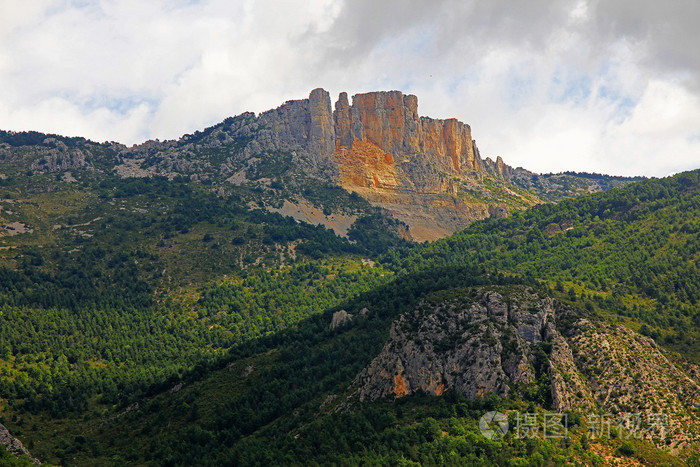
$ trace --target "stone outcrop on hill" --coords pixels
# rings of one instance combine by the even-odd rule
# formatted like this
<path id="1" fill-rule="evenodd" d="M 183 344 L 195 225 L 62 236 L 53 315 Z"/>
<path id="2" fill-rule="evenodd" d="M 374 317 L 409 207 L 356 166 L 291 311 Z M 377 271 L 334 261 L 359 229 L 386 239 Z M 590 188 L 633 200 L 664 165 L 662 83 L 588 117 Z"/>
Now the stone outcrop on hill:
<path id="1" fill-rule="evenodd" d="M 480 168 L 480 161 L 475 158 L 475 143 L 471 137 L 471 130 L 469 126 L 455 119 L 439 120 L 418 116 L 417 97 L 413 95 L 404 95 L 399 90 L 388 92 L 374 92 L 354 95 L 352 107 L 348 104 L 347 93 L 341 93 L 335 111 L 336 149 L 351 150 L 359 142 L 372 144 L 382 151 L 397 157 L 420 154 L 433 160 L 443 171 L 451 173 L 461 173 L 465 169 L 471 170 Z"/>
<path id="2" fill-rule="evenodd" d="M 505 189 L 514 201 L 510 203 L 495 198 L 480 180 L 488 173 L 467 125 L 454 119 L 441 120 L 418 116 L 417 97 L 396 91 L 357 94 L 349 101 L 346 93 L 341 93 L 333 111 L 329 93 L 322 89 L 314 89 L 308 99 L 292 100 L 257 117 L 247 114 L 228 120 L 215 136 L 197 144 L 227 144 L 228 139 L 246 142 L 238 158 L 238 162 L 262 161 L 279 151 L 292 153 L 295 166 L 302 168 L 304 174 L 338 184 L 349 191 L 357 193 L 376 206 L 381 207 L 409 226 L 409 238 L 416 240 L 431 240 L 450 234 L 476 220 L 495 215 L 500 216 L 515 208 L 527 207 L 537 202 L 537 197 Z M 250 179 L 249 170 L 238 171 L 234 178 L 240 184 Z M 475 185 L 478 196 L 492 199 L 478 201 L 473 197 Z"/>
<path id="3" fill-rule="evenodd" d="M 451 388 L 472 398 L 492 393 L 507 397 L 513 383 L 534 383 L 538 372 L 547 371 L 546 362 L 537 360 L 537 350 L 542 342 L 551 340 L 557 332 L 554 326 L 555 314 L 553 301 L 523 291 L 520 302 L 508 301 L 497 291 L 480 291 L 470 304 L 465 303 L 462 297 L 435 304 L 426 301 L 411 313 L 401 316 L 392 326 L 389 340 L 379 355 L 356 379 L 360 401 L 389 396 L 400 397 L 418 391 L 438 395 Z"/>
<path id="4" fill-rule="evenodd" d="M 323 163 L 324 159 L 331 159 L 339 152 L 352 153 L 354 149 L 363 152 L 370 150 L 383 154 L 387 160 L 409 156 L 418 156 L 429 161 L 442 172 L 457 174 L 483 169 L 483 163 L 478 155 L 469 126 L 455 119 L 441 120 L 418 116 L 417 97 L 413 95 L 405 95 L 399 91 L 373 92 L 355 95 L 351 105 L 346 93 L 341 93 L 335 105 L 335 111 L 331 111 L 330 95 L 324 89 L 314 89 L 308 99 L 288 101 L 278 108 L 261 114 L 256 124 L 266 136 L 257 139 L 256 150 L 300 149 L 311 155 L 315 162 Z"/>
<path id="5" fill-rule="evenodd" d="M 91 152 L 83 148 L 68 145 L 59 139 L 47 136 L 42 142 L 41 146 L 31 146 L 32 159 L 28 162 L 25 158 L 29 149 L 25 146 L 18 150 L 9 145 L 3 145 L 0 141 L 0 161 L 13 161 L 20 165 L 24 165 L 23 169 L 28 169 L 53 173 L 84 169 L 93 169 L 93 164 Z"/>
<path id="6" fill-rule="evenodd" d="M 417 96 L 403 94 L 399 91 L 376 92 L 354 95 L 350 104 L 346 93 L 341 93 L 333 111 L 333 126 L 329 124 L 329 96 L 323 90 L 313 90 L 308 101 L 309 109 L 315 109 L 309 121 L 318 122 L 307 130 L 307 142 L 303 149 L 310 153 L 317 166 L 331 166 L 337 183 L 346 189 L 357 193 L 375 205 L 383 207 L 409 226 L 409 236 L 415 240 L 432 240 L 449 234 L 464 227 L 475 220 L 506 213 L 514 207 L 495 199 L 490 202 L 476 202 L 459 195 L 471 185 L 479 184 L 486 171 L 468 125 L 453 119 L 441 120 L 418 116 Z M 537 198 L 513 196 L 521 207 L 533 205 Z M 290 101 L 282 107 L 303 109 L 307 101 Z"/>
<path id="7" fill-rule="evenodd" d="M 344 310 L 339 310 L 333 314 L 332 320 L 328 329 L 332 331 L 345 324 L 351 321 L 354 315 L 348 313 Z"/>
<path id="8" fill-rule="evenodd" d="M 594 323 L 558 306 L 554 300 L 522 287 L 487 287 L 456 291 L 440 299 L 426 299 L 412 312 L 399 317 L 392 325 L 389 338 L 380 353 L 356 378 L 351 400 L 367 401 L 385 397 L 398 398 L 419 391 L 434 395 L 454 390 L 471 398 L 493 394 L 505 397 L 529 387 L 533 388 L 545 381 L 552 409 L 559 412 L 575 409 L 590 413 L 596 412 L 633 415 L 644 423 L 663 413 L 664 426 L 641 426 L 639 436 L 654 440 L 671 452 L 700 443 L 700 427 L 693 412 L 700 408 L 700 382 L 670 361 L 652 339 L 638 334 L 620 325 Z"/>
<path id="9" fill-rule="evenodd" d="M 8 452 L 18 456 L 25 455 L 32 459 L 34 465 L 40 465 L 40 463 L 37 459 L 33 459 L 30 453 L 20 440 L 14 437 L 3 424 L 0 424 L 0 444 L 6 448 Z"/>

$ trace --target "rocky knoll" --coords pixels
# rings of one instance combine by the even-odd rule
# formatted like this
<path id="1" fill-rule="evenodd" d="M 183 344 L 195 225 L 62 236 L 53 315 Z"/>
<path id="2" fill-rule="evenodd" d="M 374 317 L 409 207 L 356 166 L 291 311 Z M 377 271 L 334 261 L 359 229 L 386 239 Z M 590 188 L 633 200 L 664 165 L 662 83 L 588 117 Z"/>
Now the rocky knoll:
<path id="1" fill-rule="evenodd" d="M 352 399 L 373 400 L 384 397 L 397 398 L 419 391 L 438 396 L 450 388 L 471 398 L 491 394 L 506 396 L 523 391 L 544 390 L 554 411 L 576 409 L 585 412 L 636 415 L 642 424 L 639 435 L 652 440 L 672 451 L 700 443 L 700 383 L 668 359 L 652 340 L 621 326 L 593 322 L 559 306 L 554 300 L 522 287 L 490 287 L 457 290 L 427 298 L 412 312 L 401 316 L 392 325 L 389 338 L 380 353 L 355 379 Z M 665 423 L 650 429 L 647 422 L 657 419 L 660 413 Z"/>
<path id="2" fill-rule="evenodd" d="M 537 360 L 537 351 L 544 341 L 549 341 L 558 333 L 554 325 L 555 315 L 553 300 L 546 298 L 542 299 L 526 291 L 520 291 L 518 302 L 507 300 L 498 291 L 479 291 L 473 297 L 467 292 L 461 290 L 437 302 L 426 300 L 414 312 L 402 316 L 392 325 L 389 339 L 382 351 L 356 379 L 359 400 L 371 400 L 387 396 L 400 397 L 420 390 L 438 396 L 450 387 L 472 398 L 492 393 L 507 397 L 513 383 L 533 384 L 546 362 Z"/>

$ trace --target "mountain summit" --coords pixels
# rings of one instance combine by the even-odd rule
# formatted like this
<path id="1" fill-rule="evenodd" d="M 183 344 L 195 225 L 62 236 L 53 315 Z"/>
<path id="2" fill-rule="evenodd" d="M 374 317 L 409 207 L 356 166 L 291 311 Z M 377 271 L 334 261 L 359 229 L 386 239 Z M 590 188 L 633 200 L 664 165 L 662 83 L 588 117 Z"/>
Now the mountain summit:
<path id="1" fill-rule="evenodd" d="M 405 226 L 393 229 L 404 238 L 416 241 L 433 240 L 450 234 L 479 219 L 502 216 L 512 211 L 526 208 L 544 200 L 551 201 L 582 192 L 599 191 L 631 180 L 575 174 L 563 174 L 541 177 L 522 168 L 513 169 L 500 159 L 482 158 L 469 126 L 453 118 L 444 120 L 418 116 L 418 97 L 395 90 L 355 94 L 351 103 L 346 92 L 340 93 L 333 110 L 329 93 L 319 88 L 312 91 L 307 99 L 291 100 L 277 108 L 259 114 L 245 113 L 175 142 L 145 143 L 146 155 L 141 147 L 126 152 L 124 162 L 132 169 L 137 162 L 151 173 L 165 167 L 164 175 L 171 175 L 172 168 L 183 168 L 179 174 L 224 179 L 230 184 L 286 188 L 272 197 L 284 199 L 280 212 L 302 220 L 320 222 L 342 234 L 344 230 L 338 227 L 338 217 L 362 217 L 365 213 L 323 206 L 323 217 L 307 205 L 305 193 L 310 185 L 331 184 L 356 194 Z M 224 160 L 219 166 L 212 164 L 211 153 L 221 154 Z M 196 154 L 206 154 L 204 160 Z M 137 160 L 127 160 L 135 154 Z"/>
<path id="2" fill-rule="evenodd" d="M 332 112 L 329 93 L 322 89 L 315 89 L 310 94 L 309 99 L 289 101 L 279 108 L 262 115 L 262 121 L 282 123 L 271 128 L 271 137 L 281 144 L 297 143 L 316 157 L 328 157 L 338 164 L 342 180 L 360 175 L 354 182 L 357 186 L 393 186 L 389 181 L 382 182 L 374 179 L 371 173 L 355 174 L 352 164 L 345 164 L 343 159 L 366 158 L 376 155 L 384 158 L 383 163 L 392 165 L 393 159 L 419 155 L 435 164 L 442 172 L 453 174 L 461 174 L 484 169 L 484 164 L 480 157 L 469 126 L 455 119 L 441 120 L 418 116 L 416 95 L 404 95 L 401 91 L 373 92 L 354 95 L 350 106 L 347 93 L 341 93 Z"/>
<path id="3" fill-rule="evenodd" d="M 296 157 L 311 163 L 310 170 L 327 175 L 346 190 L 355 192 L 375 205 L 385 208 L 395 217 L 408 225 L 408 237 L 414 240 L 432 240 L 464 227 L 474 220 L 491 216 L 500 216 L 514 208 L 526 207 L 538 203 L 538 197 L 503 182 L 503 166 L 481 158 L 469 126 L 455 119 L 441 120 L 418 116 L 418 101 L 415 95 L 404 95 L 401 91 L 373 92 L 353 96 L 351 105 L 346 93 L 341 93 L 332 112 L 330 95 L 324 89 L 314 89 L 308 99 L 288 101 L 278 108 L 264 113 L 239 129 L 238 134 L 248 134 L 254 127 L 258 134 L 246 148 L 249 156 L 272 151 L 294 151 Z M 485 181 L 485 176 L 498 185 L 504 196 L 498 197 Z"/>

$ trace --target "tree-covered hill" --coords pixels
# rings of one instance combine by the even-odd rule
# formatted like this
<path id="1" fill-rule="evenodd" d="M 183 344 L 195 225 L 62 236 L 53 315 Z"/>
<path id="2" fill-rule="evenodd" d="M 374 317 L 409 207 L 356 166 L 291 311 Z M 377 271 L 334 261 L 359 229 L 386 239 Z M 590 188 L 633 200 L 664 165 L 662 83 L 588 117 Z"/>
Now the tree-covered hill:
<path id="1" fill-rule="evenodd" d="M 700 364 L 700 265 L 700 171 L 692 171 L 667 178 L 644 181 L 623 188 L 562 201 L 558 204 L 541 205 L 499 220 L 484 220 L 449 238 L 409 250 L 389 252 L 382 261 L 398 273 L 454 264 L 477 264 L 496 269 L 505 274 L 516 274 L 546 281 L 552 286 L 591 307 L 599 307 L 636 326 L 644 326 L 642 331 Z"/>

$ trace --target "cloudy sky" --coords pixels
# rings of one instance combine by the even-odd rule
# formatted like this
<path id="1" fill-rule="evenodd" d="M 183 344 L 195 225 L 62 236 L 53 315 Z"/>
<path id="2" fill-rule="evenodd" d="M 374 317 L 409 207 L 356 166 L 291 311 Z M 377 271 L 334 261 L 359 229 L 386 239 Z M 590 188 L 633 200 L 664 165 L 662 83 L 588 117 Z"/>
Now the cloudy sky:
<path id="1" fill-rule="evenodd" d="M 507 163 L 540 172 L 571 170 L 628 175 L 660 176 L 700 166 L 700 4 L 697 0 L 478 0 L 147 0 L 0 0 L 0 130 L 33 130 L 134 144 L 150 139 L 173 139 L 245 111 L 263 112 L 288 100 L 307 97 L 310 90 L 320 86 L 336 94 L 398 89 L 419 96 L 419 114 L 439 118 L 455 117 L 469 124 L 483 156 L 502 156 Z"/>

